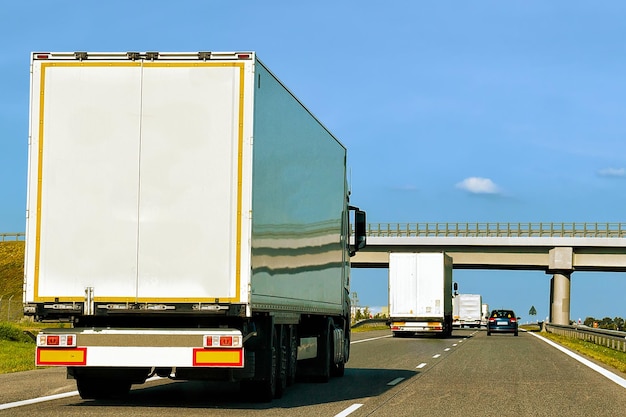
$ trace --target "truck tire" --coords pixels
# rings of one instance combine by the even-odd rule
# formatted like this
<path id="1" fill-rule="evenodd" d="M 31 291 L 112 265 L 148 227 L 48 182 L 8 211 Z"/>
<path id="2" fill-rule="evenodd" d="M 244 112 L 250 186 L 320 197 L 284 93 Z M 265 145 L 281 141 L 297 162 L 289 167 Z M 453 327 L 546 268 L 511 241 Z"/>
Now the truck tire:
<path id="1" fill-rule="evenodd" d="M 333 361 L 331 357 L 332 353 L 332 330 L 333 328 L 332 319 L 328 318 L 326 322 L 321 325 L 316 362 L 315 377 L 315 381 L 323 383 L 327 383 L 330 379 L 331 373 L 331 365 L 333 365 Z"/>
<path id="2" fill-rule="evenodd" d="M 258 325 L 264 340 L 255 348 L 255 367 L 253 379 L 246 380 L 242 380 L 240 384 L 240 389 L 242 393 L 246 397 L 253 401 L 262 402 L 271 402 L 276 394 L 277 370 L 278 366 L 277 341 L 277 336 L 273 322 L 266 321 Z"/>
<path id="3" fill-rule="evenodd" d="M 330 350 L 330 356 L 331 376 L 336 377 L 343 377 L 345 373 L 345 364 L 349 355 L 349 345 L 350 341 L 345 332 L 344 333 L 344 345 L 343 358 L 341 362 L 336 364 L 334 362 L 334 352 L 335 348 L 334 343 L 334 324 L 331 328 L 331 339 L 333 343 Z"/>

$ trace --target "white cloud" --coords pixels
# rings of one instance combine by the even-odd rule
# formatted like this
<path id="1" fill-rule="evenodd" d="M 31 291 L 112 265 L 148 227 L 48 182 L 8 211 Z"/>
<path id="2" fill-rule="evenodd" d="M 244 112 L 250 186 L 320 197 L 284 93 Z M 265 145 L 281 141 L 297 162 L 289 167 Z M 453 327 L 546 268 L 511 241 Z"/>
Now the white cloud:
<path id="1" fill-rule="evenodd" d="M 467 191 L 471 193 L 478 194 L 497 194 L 501 192 L 499 188 L 492 180 L 488 178 L 474 177 L 469 177 L 460 182 L 456 184 L 456 187 Z"/>
<path id="2" fill-rule="evenodd" d="M 626 177 L 626 169 L 624 168 L 606 168 L 599 170 L 598 173 L 600 176 L 611 177 Z"/>

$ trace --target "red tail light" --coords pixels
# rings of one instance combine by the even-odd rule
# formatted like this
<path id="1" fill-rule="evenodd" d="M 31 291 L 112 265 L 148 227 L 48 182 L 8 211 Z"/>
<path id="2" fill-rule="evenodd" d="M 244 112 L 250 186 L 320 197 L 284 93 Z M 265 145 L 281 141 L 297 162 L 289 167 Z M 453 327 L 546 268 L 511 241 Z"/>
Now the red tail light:
<path id="1" fill-rule="evenodd" d="M 232 346 L 233 344 L 233 340 L 232 336 L 222 336 L 219 342 L 220 346 Z"/>
<path id="2" fill-rule="evenodd" d="M 511 318 L 509 319 L 511 323 L 514 323 L 518 320 L 515 318 Z"/>
<path id="3" fill-rule="evenodd" d="M 488 321 L 491 322 L 495 322 L 495 318 L 491 317 L 490 317 Z"/>
<path id="4" fill-rule="evenodd" d="M 51 335 L 46 337 L 46 344 L 49 346 L 59 346 L 60 344 L 60 340 L 59 336 L 55 335 Z"/>

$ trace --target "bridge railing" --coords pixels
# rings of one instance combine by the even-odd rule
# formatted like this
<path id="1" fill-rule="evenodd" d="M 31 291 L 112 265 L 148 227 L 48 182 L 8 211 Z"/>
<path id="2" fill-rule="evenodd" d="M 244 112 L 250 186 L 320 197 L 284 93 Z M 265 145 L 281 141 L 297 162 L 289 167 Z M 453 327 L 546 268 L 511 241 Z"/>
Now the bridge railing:
<path id="1" fill-rule="evenodd" d="M 478 222 L 437 223 L 426 222 L 422 223 L 368 223 L 367 228 L 367 235 L 374 237 L 556 237 L 579 238 L 626 238 L 626 223 L 567 223 L 563 222 L 557 223 L 530 222 L 504 223 Z M 19 241 L 25 239 L 25 233 L 0 233 L 0 241 Z"/>
<path id="2" fill-rule="evenodd" d="M 0 233 L 0 241 L 23 241 L 25 238 L 25 233 L 21 232 L 23 233 Z"/>
<path id="3" fill-rule="evenodd" d="M 374 237 L 556 237 L 579 238 L 626 238 L 626 223 L 531 223 L 500 223 L 478 222 L 472 223 L 468 222 L 462 223 L 427 223 L 369 223 L 367 227 L 367 235 Z"/>

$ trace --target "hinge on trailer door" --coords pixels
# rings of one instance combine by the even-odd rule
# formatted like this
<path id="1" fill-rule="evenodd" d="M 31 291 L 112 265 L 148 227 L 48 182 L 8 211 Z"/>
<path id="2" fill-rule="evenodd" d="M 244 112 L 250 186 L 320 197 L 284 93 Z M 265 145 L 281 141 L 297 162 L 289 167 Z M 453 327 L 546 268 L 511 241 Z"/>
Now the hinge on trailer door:
<path id="1" fill-rule="evenodd" d="M 151 60 L 157 60 L 159 57 L 159 53 L 157 52 L 147 52 L 145 53 L 146 59 Z"/>
<path id="2" fill-rule="evenodd" d="M 92 287 L 86 287 L 85 290 L 85 300 L 84 307 L 83 311 L 85 315 L 93 315 L 94 313 L 94 288 Z"/>
<path id="3" fill-rule="evenodd" d="M 88 53 L 86 52 L 74 52 L 74 55 L 76 59 L 82 61 L 82 60 L 86 60 L 88 57 Z"/>
<path id="4" fill-rule="evenodd" d="M 140 53 L 138 52 L 127 52 L 126 54 L 128 58 L 129 59 L 133 61 L 140 59 Z"/>
<path id="5" fill-rule="evenodd" d="M 201 51 L 202 52 L 198 52 L 198 58 L 201 60 L 205 60 L 203 61 L 210 60 L 211 56 L 211 52 Z"/>

